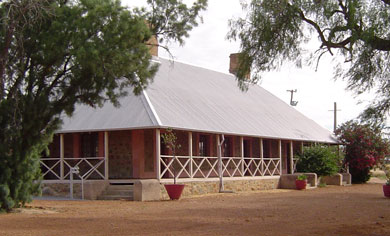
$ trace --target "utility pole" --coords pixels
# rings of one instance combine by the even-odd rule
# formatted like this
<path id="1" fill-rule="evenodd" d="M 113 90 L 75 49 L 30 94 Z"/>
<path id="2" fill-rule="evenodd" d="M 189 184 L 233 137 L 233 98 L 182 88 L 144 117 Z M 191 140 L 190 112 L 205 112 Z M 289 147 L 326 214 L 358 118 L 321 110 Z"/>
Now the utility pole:
<path id="1" fill-rule="evenodd" d="M 292 106 L 296 106 L 298 102 L 299 101 L 293 101 L 293 93 L 298 91 L 297 90 L 297 89 L 293 90 L 288 90 L 286 91 L 291 93 L 290 105 Z"/>
<path id="2" fill-rule="evenodd" d="M 334 113 L 334 133 L 337 127 L 337 111 L 341 111 L 342 110 L 337 110 L 337 104 L 338 103 L 334 102 L 334 109 L 332 110 L 327 110 L 329 111 L 333 111 Z"/>

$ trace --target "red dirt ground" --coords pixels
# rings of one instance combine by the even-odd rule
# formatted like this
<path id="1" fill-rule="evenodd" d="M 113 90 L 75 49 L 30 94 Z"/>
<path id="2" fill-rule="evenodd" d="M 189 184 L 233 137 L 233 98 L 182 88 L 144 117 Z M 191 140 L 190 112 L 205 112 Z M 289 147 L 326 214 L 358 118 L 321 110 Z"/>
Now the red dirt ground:
<path id="1" fill-rule="evenodd" d="M 92 235 L 96 236 L 103 235 L 265 235 L 301 236 L 308 235 L 338 235 L 347 236 L 351 235 L 390 236 L 390 198 L 383 197 L 382 184 L 368 184 L 345 187 L 328 186 L 328 187 L 302 191 L 292 190 L 277 190 L 246 193 L 218 194 L 182 199 L 178 201 L 146 202 L 112 201 L 49 201 L 35 200 L 26 208 L 13 213 L 0 215 L 0 236 L 29 235 L 51 236 L 70 235 Z"/>

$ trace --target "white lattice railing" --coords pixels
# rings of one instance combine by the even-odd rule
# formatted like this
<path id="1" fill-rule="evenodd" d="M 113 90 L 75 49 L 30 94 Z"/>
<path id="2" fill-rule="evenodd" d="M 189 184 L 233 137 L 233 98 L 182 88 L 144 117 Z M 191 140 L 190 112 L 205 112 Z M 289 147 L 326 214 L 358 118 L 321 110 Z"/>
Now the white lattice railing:
<path id="1" fill-rule="evenodd" d="M 78 176 L 85 180 L 90 178 L 92 174 L 94 179 L 105 179 L 104 169 L 105 159 L 104 157 L 87 157 L 85 158 L 65 158 L 61 160 L 60 158 L 41 158 L 40 161 L 42 175 L 44 179 L 60 180 L 69 179 L 70 175 L 70 168 L 78 167 L 80 172 Z M 60 169 L 63 168 L 63 170 Z"/>
<path id="2" fill-rule="evenodd" d="M 277 175 L 281 175 L 281 167 L 280 169 L 281 162 L 280 158 L 263 158 L 264 162 L 264 173 L 262 174 L 272 176 Z"/>
<path id="3" fill-rule="evenodd" d="M 295 173 L 297 171 L 296 166 L 297 166 L 298 158 L 293 158 L 293 173 Z"/>
<path id="4" fill-rule="evenodd" d="M 176 177 L 177 178 L 204 178 L 217 177 L 219 176 L 218 169 L 218 157 L 211 157 L 195 156 L 191 157 L 187 156 L 176 156 L 176 159 L 169 155 L 160 155 L 160 179 Z M 222 157 L 222 172 L 224 177 L 263 176 L 271 176 L 280 175 L 280 158 L 269 158 L 241 157 Z"/>

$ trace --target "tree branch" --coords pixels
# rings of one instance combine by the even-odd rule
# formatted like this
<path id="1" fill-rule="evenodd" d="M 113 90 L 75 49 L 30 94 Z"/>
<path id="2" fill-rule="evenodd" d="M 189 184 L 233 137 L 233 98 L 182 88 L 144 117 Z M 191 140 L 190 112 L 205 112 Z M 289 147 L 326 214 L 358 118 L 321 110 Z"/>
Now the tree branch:
<path id="1" fill-rule="evenodd" d="M 382 0 L 383 3 L 387 5 L 390 5 L 390 0 Z"/>

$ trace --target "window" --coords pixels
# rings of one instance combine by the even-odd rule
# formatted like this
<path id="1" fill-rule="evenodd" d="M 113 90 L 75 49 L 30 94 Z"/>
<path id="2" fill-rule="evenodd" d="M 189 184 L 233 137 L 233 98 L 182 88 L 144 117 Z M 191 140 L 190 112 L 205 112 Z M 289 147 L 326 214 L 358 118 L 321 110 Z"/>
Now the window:
<path id="1" fill-rule="evenodd" d="M 232 137 L 225 137 L 225 139 L 223 143 L 223 156 L 226 157 L 232 157 L 233 152 L 233 148 Z"/>
<path id="2" fill-rule="evenodd" d="M 207 135 L 199 135 L 199 156 L 210 156 L 210 151 L 209 138 L 211 138 Z"/>
<path id="3" fill-rule="evenodd" d="M 81 157 L 97 157 L 98 153 L 98 133 L 85 133 L 81 135 Z"/>

